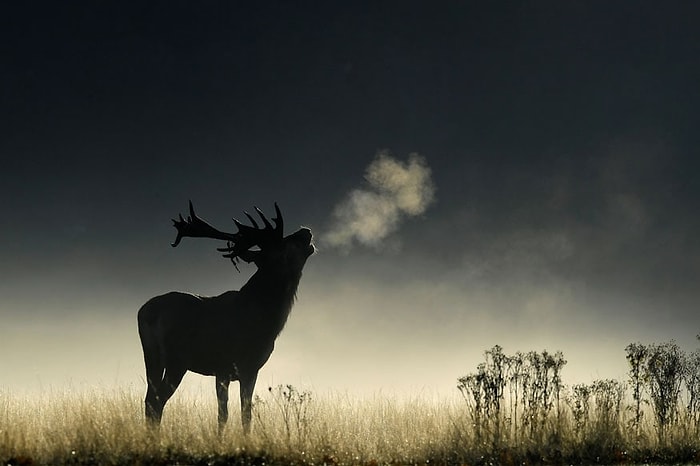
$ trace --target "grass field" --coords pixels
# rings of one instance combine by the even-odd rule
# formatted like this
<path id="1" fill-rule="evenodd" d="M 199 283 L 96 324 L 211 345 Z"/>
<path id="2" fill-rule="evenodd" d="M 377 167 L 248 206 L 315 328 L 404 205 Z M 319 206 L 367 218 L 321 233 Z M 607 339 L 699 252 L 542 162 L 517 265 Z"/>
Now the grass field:
<path id="1" fill-rule="evenodd" d="M 449 435 L 458 407 L 448 403 L 433 403 L 421 400 L 396 402 L 389 399 L 371 398 L 362 400 L 340 395 L 331 395 L 318 399 L 292 389 L 291 398 L 288 387 L 278 387 L 258 398 L 255 408 L 253 433 L 247 438 L 243 435 L 235 405 L 228 427 L 220 437 L 216 428 L 216 410 L 213 392 L 209 401 L 192 398 L 177 398 L 167 408 L 160 430 L 148 428 L 144 420 L 141 393 L 103 389 L 88 393 L 47 394 L 45 398 L 21 398 L 0 392 L 0 460 L 5 464 L 43 464 L 76 463 L 84 464 L 191 463 L 212 464 L 234 462 L 261 464 L 295 463 L 304 464 L 370 464 L 391 462 L 412 463 L 445 457 L 440 445 Z"/>
<path id="2" fill-rule="evenodd" d="M 4 464 L 350 464 L 547 464 L 700 463 L 700 438 L 688 375 L 680 380 L 673 404 L 659 405 L 653 391 L 658 390 L 644 365 L 638 379 L 625 382 L 607 380 L 567 388 L 561 381 L 559 371 L 565 363 L 560 354 L 532 353 L 506 356 L 495 346 L 475 372 L 459 379 L 454 398 L 438 400 L 425 397 L 398 400 L 387 396 L 360 398 L 339 394 L 318 395 L 289 386 L 259 387 L 255 402 L 253 433 L 244 437 L 234 402 L 230 423 L 221 437 L 217 433 L 215 396 L 177 397 L 167 406 L 161 429 L 150 428 L 144 421 L 141 390 L 100 388 L 79 392 L 51 392 L 24 397 L 0 391 L 0 461 Z M 684 367 L 691 361 L 685 354 Z"/>

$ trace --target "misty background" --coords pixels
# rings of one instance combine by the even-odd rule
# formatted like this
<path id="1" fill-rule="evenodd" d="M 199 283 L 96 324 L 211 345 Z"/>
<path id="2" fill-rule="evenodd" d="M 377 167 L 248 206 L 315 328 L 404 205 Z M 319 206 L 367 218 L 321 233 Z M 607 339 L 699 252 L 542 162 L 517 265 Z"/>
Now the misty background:
<path id="1" fill-rule="evenodd" d="M 692 3 L 526 2 L 377 2 L 343 4 L 114 2 L 1 6 L 0 191 L 4 204 L 0 232 L 0 390 L 34 391 L 47 388 L 121 384 L 145 388 L 135 312 L 150 297 L 175 289 L 210 295 L 241 287 L 255 269 L 236 269 L 216 253 L 214 241 L 191 241 L 174 250 L 171 220 L 192 200 L 199 214 L 221 229 L 235 229 L 231 219 L 256 205 L 269 213 L 277 200 L 290 233 L 302 224 L 313 229 L 318 252 L 307 262 L 293 313 L 259 379 L 258 390 L 279 383 L 352 392 L 392 391 L 452 393 L 458 377 L 473 370 L 487 348 L 500 343 L 506 352 L 561 349 L 569 362 L 563 373 L 565 383 L 625 377 L 624 347 L 629 343 L 675 340 L 686 349 L 697 347 L 700 256 L 698 210 L 699 7 Z M 204 386 L 213 393 L 213 380 L 203 379 Z"/>

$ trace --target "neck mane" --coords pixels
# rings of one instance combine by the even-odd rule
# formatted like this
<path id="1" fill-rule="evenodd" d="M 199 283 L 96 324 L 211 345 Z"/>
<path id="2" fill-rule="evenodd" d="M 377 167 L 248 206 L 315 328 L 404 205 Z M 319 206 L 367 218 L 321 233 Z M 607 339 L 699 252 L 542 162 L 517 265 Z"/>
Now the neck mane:
<path id="1" fill-rule="evenodd" d="M 301 271 L 296 272 L 282 271 L 272 271 L 258 270 L 240 290 L 239 294 L 255 308 L 252 312 L 259 313 L 276 337 L 284 327 L 296 298 L 296 294 L 301 277 Z"/>

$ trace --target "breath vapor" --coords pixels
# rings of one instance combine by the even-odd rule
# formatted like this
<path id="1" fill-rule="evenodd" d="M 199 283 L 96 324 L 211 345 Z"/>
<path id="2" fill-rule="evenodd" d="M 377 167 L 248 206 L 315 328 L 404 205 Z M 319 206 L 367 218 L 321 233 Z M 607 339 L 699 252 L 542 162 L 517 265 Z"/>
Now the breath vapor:
<path id="1" fill-rule="evenodd" d="M 380 151 L 372 162 L 367 166 L 365 174 L 366 186 L 353 190 L 333 209 L 331 226 L 322 238 L 322 242 L 327 246 L 347 250 L 356 244 L 377 248 L 381 246 L 384 239 L 397 230 L 404 218 L 421 215 L 435 199 L 435 189 L 431 174 L 431 170 L 423 157 L 416 153 L 411 153 L 406 162 L 396 159 L 387 151 Z"/>

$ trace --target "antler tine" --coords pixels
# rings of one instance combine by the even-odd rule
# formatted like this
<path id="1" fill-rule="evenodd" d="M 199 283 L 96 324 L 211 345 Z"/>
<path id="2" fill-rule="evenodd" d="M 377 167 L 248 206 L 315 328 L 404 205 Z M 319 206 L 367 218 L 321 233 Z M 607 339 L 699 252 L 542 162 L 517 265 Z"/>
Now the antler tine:
<path id="1" fill-rule="evenodd" d="M 284 235 L 283 234 L 284 226 L 283 218 L 279 207 L 277 203 L 277 202 L 274 203 L 276 215 L 277 216 L 272 219 L 275 223 L 276 227 L 275 226 L 275 230 L 279 232 L 280 236 Z"/>
<path id="2" fill-rule="evenodd" d="M 178 246 L 181 241 L 183 237 L 183 236 L 178 225 L 185 222 L 181 214 L 179 216 L 179 221 L 174 219 L 171 219 L 173 223 L 173 224 L 177 229 L 177 234 L 175 239 L 171 244 L 172 248 Z"/>
<path id="3" fill-rule="evenodd" d="M 188 200 L 190 216 L 188 217 L 188 221 L 192 222 L 192 219 L 194 219 L 198 218 L 196 214 L 195 213 L 193 205 L 191 200 Z"/>
<path id="4" fill-rule="evenodd" d="M 259 229 L 259 226 L 254 217 L 249 214 L 248 212 L 244 211 L 244 213 L 251 222 L 253 226 L 257 229 Z"/>
<path id="5" fill-rule="evenodd" d="M 266 229 L 271 229 L 273 228 L 269 221 L 264 214 L 258 207 L 254 207 L 254 208 L 262 220 L 264 224 Z"/>
<path id="6" fill-rule="evenodd" d="M 235 218 L 233 218 L 233 220 L 239 231 L 239 233 L 244 231 L 249 232 L 255 232 L 260 230 L 257 224 L 253 227 L 242 223 Z"/>
<path id="7" fill-rule="evenodd" d="M 175 241 L 171 243 L 171 246 L 174 247 L 178 246 L 184 236 L 186 236 L 183 229 L 187 223 L 192 221 L 192 218 L 197 218 L 193 207 L 192 202 L 193 201 L 189 200 L 189 207 L 190 215 L 186 221 L 183 217 L 181 213 L 178 213 L 179 220 L 171 219 L 173 223 L 173 226 L 177 229 L 177 233 Z"/>

